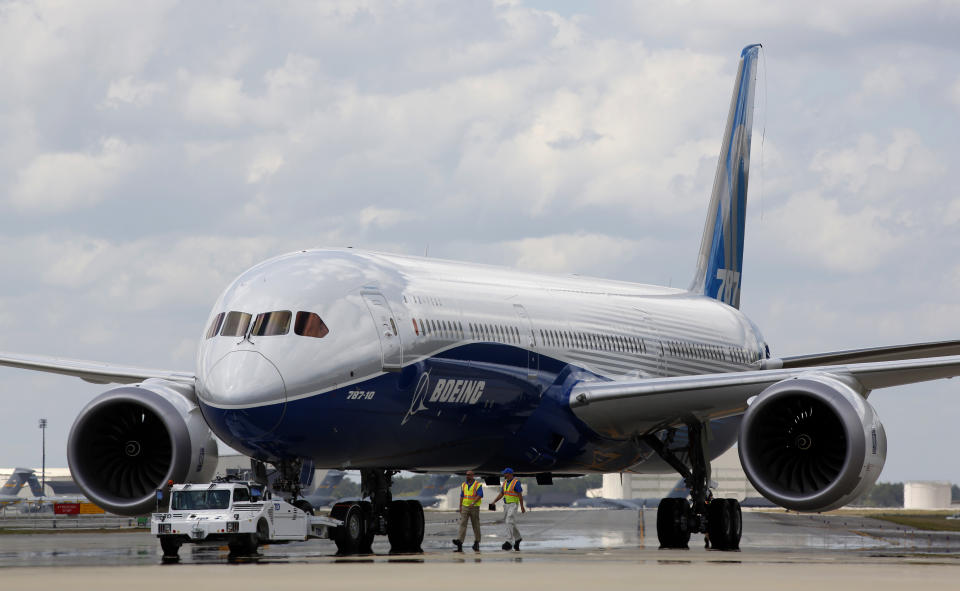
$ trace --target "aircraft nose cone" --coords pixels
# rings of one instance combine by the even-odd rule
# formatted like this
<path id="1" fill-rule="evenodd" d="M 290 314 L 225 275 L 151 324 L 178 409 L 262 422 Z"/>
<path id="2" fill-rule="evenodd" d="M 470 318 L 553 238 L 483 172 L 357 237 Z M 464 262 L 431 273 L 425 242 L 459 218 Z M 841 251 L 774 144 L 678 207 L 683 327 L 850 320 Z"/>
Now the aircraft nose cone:
<path id="1" fill-rule="evenodd" d="M 206 376 L 202 377 L 200 395 L 205 403 L 222 408 L 240 408 L 285 403 L 286 394 L 284 381 L 276 366 L 260 353 L 255 351 L 234 351 L 227 354 L 213 365 Z"/>

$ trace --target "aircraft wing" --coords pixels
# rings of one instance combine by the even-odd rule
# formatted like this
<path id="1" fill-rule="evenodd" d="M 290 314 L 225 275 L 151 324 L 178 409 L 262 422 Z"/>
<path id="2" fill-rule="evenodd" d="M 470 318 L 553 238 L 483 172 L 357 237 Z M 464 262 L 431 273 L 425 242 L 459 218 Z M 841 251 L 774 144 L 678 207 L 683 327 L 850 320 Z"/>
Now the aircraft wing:
<path id="1" fill-rule="evenodd" d="M 0 352 L 0 366 L 6 366 L 71 376 L 80 378 L 87 382 L 101 384 L 116 383 L 123 384 L 136 383 L 152 378 L 158 378 L 193 386 L 195 379 L 194 373 L 186 372 L 151 369 L 116 365 L 98 362 L 50 357 L 7 353 Z"/>
<path id="2" fill-rule="evenodd" d="M 738 372 L 659 378 L 631 381 L 592 382 L 579 384 L 572 389 L 570 404 L 576 415 L 602 435 L 622 439 L 636 433 L 643 434 L 681 422 L 684 417 L 693 416 L 704 421 L 744 413 L 750 398 L 759 394 L 767 387 L 782 380 L 813 374 L 831 376 L 849 382 L 854 381 L 867 391 L 875 389 L 951 377 L 960 375 L 960 355 L 852 364 L 756 370 Z"/>

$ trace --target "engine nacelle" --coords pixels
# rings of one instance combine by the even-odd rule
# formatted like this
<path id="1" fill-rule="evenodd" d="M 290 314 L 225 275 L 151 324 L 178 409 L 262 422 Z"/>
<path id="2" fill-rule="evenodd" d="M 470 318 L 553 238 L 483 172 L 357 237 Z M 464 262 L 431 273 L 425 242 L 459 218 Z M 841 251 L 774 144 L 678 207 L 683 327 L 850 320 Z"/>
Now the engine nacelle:
<path id="1" fill-rule="evenodd" d="M 785 508 L 800 511 L 826 511 L 840 507 L 859 497 L 877 480 L 886 459 L 886 438 L 884 429 L 871 405 L 855 390 L 840 380 L 824 375 L 811 375 L 779 382 L 765 389 L 751 404 L 744 415 L 739 436 L 739 453 L 742 466 L 750 482 L 764 497 Z"/>
<path id="2" fill-rule="evenodd" d="M 178 391 L 182 386 L 162 380 L 152 379 L 135 386 L 126 386 L 107 391 L 94 399 L 82 410 L 72 426 L 68 441 L 68 460 L 73 478 L 90 500 L 107 511 L 122 515 L 141 515 L 156 508 L 156 490 L 169 480 L 179 483 L 201 482 L 210 480 L 216 468 L 218 456 L 217 445 L 196 404 Z"/>

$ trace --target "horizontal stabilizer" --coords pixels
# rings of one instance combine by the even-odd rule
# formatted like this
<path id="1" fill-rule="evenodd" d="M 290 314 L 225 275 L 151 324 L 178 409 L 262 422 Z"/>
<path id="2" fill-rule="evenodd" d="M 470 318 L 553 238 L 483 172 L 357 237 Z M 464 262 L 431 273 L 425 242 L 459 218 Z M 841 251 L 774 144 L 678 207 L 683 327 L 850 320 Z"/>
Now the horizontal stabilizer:
<path id="1" fill-rule="evenodd" d="M 807 355 L 784 357 L 780 359 L 782 368 L 800 368 L 817 366 L 904 360 L 956 355 L 960 355 L 960 341 L 941 341 L 933 342 L 848 350 Z"/>

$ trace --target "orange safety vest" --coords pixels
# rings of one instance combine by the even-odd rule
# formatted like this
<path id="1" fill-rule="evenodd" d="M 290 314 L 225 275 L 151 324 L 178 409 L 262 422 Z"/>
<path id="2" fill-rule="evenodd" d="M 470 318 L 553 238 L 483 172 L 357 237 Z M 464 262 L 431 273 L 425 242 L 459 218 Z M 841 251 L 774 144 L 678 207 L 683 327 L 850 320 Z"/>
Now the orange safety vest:
<path id="1" fill-rule="evenodd" d="M 504 482 L 502 485 L 502 490 L 505 503 L 518 503 L 519 501 L 520 493 L 515 491 L 517 485 L 520 481 L 515 477 L 509 481 Z"/>
<path id="2" fill-rule="evenodd" d="M 481 485 L 478 480 L 474 480 L 472 485 L 465 482 L 461 484 L 461 503 L 463 507 L 479 506 L 481 501 L 479 490 Z"/>

